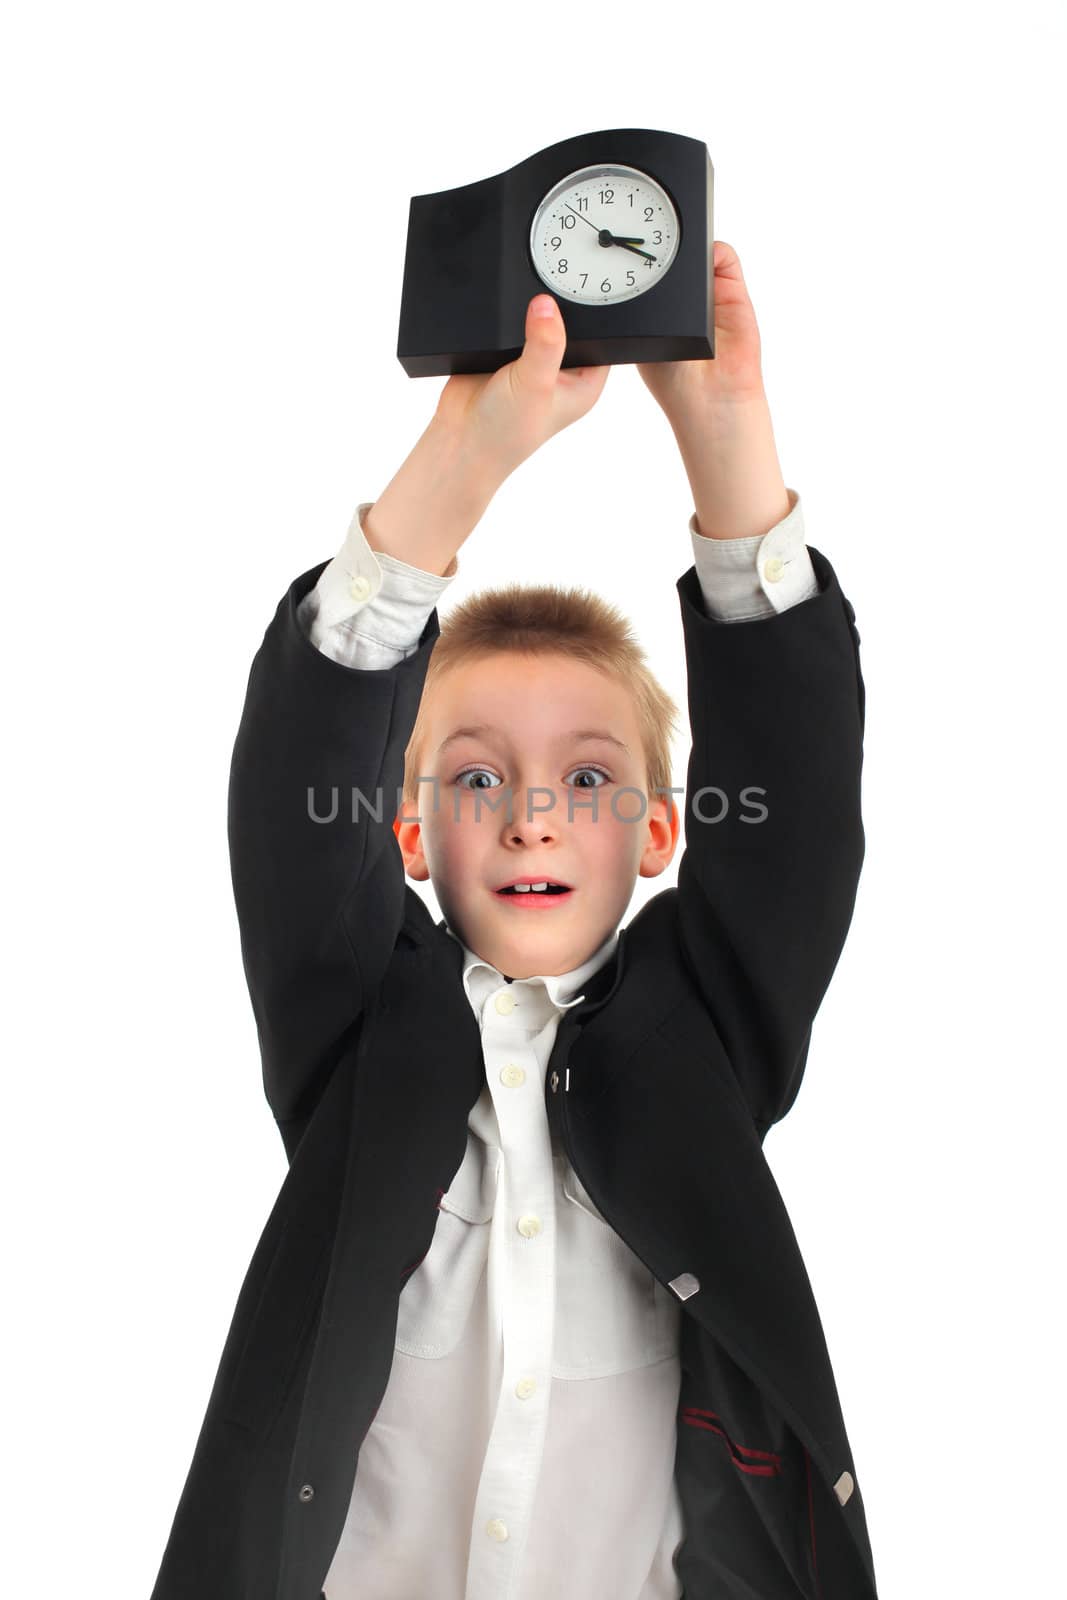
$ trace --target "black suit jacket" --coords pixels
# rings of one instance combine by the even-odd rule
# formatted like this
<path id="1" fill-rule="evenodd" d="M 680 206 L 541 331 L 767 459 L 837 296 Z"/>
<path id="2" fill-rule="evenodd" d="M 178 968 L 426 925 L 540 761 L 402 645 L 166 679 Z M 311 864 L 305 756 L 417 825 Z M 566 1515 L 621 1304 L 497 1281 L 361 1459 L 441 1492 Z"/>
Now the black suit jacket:
<path id="1" fill-rule="evenodd" d="M 820 592 L 773 617 L 722 623 L 707 615 L 694 567 L 678 580 L 692 736 L 677 887 L 660 891 L 621 931 L 615 953 L 561 1018 L 544 1085 L 547 1115 L 597 1208 L 654 1275 L 683 1300 L 676 1473 L 686 1532 L 676 1561 L 687 1600 L 870 1600 L 876 1589 L 863 1502 L 816 1303 L 787 1212 L 761 1147 L 766 1130 L 792 1106 L 807 1060 L 812 1024 L 847 936 L 864 849 L 860 802 L 864 698 L 854 614 L 826 557 L 810 549 Z M 259 1035 L 265 1091 L 290 1163 L 243 1284 L 151 1600 L 317 1600 L 347 1513 L 360 1448 L 391 1374 L 399 1293 L 432 1242 L 438 1209 L 466 1150 L 468 1116 L 485 1080 L 478 1026 L 461 984 L 462 949 L 408 885 L 393 828 L 405 752 L 440 623 L 434 610 L 412 655 L 386 671 L 347 668 L 318 651 L 298 626 L 295 607 L 320 576 L 324 562 L 298 577 L 280 602 L 252 665 L 230 773 L 229 841 L 244 964 Z M 754 824 L 753 787 L 768 816 Z"/>

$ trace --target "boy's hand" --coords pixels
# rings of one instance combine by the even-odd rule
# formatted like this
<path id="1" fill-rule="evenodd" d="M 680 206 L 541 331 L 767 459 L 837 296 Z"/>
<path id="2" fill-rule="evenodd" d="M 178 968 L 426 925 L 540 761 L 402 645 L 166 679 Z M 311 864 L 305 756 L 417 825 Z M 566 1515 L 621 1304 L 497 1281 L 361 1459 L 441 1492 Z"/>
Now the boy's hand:
<path id="1" fill-rule="evenodd" d="M 719 406 L 762 396 L 761 345 L 755 313 L 743 279 L 740 261 L 734 249 L 727 242 L 715 241 L 713 248 L 715 359 L 635 364 L 644 382 L 673 423 Z"/>
<path id="2" fill-rule="evenodd" d="M 365 515 L 362 527 L 372 550 L 394 556 L 409 565 L 442 576 L 454 575 L 456 554 L 509 474 L 545 441 L 589 411 L 605 387 L 609 366 L 560 370 L 566 347 L 566 331 L 557 302 L 548 294 L 536 296 L 527 304 L 524 347 L 519 357 L 491 374 L 453 374 L 442 388 L 432 420 L 401 467 Z M 535 306 L 543 300 L 549 303 L 549 317 L 535 317 Z"/>
<path id="3" fill-rule="evenodd" d="M 562 314 L 554 297 L 547 293 L 534 296 L 527 305 L 524 348 L 519 357 L 491 374 L 453 374 L 440 394 L 434 420 L 462 442 L 463 455 L 480 463 L 495 488 L 548 439 L 586 414 L 600 396 L 610 371 L 610 366 L 559 369 L 568 343 Z M 540 305 L 546 305 L 549 316 L 536 315 Z"/>
<path id="4" fill-rule="evenodd" d="M 715 359 L 637 364 L 639 374 L 669 420 L 690 482 L 699 532 L 703 537 L 738 538 L 765 534 L 792 510 L 778 457 L 762 378 L 760 335 L 735 250 L 718 240 L 713 247 L 715 342 Z"/>

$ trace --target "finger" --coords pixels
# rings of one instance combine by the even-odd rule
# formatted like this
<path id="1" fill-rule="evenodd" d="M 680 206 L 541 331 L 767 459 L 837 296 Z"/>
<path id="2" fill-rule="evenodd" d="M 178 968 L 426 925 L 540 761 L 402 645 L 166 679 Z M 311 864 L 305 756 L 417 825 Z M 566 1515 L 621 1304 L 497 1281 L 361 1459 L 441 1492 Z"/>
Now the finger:
<path id="1" fill-rule="evenodd" d="M 734 279 L 743 282 L 743 275 L 740 261 L 736 250 L 727 242 L 716 240 L 713 247 L 713 263 L 715 275 Z"/>
<path id="2" fill-rule="evenodd" d="M 751 304 L 740 261 L 733 247 L 721 241 L 716 241 L 714 247 L 714 292 L 717 304 L 723 308 Z"/>
<path id="3" fill-rule="evenodd" d="M 561 311 L 554 297 L 549 294 L 538 294 L 527 305 L 525 332 L 525 344 L 517 365 L 520 373 L 536 384 L 547 387 L 554 383 L 566 349 L 567 337 Z"/>
<path id="4" fill-rule="evenodd" d="M 603 365 L 583 367 L 577 370 L 583 385 L 597 391 L 605 386 L 613 366 L 609 363 Z"/>
<path id="5" fill-rule="evenodd" d="M 557 415 L 565 426 L 583 416 L 596 404 L 602 393 L 611 370 L 610 365 L 570 369 L 561 374 L 561 381 L 556 393 Z"/>

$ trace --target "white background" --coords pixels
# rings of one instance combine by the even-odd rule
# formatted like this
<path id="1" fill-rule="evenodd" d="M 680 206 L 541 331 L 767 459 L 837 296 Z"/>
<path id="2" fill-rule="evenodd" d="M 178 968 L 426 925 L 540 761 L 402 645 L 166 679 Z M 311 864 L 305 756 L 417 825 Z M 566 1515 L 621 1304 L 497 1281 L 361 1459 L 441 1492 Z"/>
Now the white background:
<path id="1" fill-rule="evenodd" d="M 738 249 L 762 330 L 765 374 L 785 480 L 803 495 L 808 540 L 830 559 L 857 615 L 868 701 L 864 795 L 868 853 L 851 933 L 816 1026 L 802 1093 L 765 1145 L 805 1254 L 834 1362 L 884 1600 L 1022 1595 L 1062 1583 L 1062 1207 L 1061 640 L 1064 574 L 1062 149 L 1063 9 L 1051 4 L 624 6 L 461 8 L 212 5 L 34 5 L 4 24 L 0 93 L 4 153 L 3 379 L 6 730 L 5 1350 L 3 1591 L 145 1600 L 155 1578 L 246 1265 L 285 1172 L 284 1150 L 265 1101 L 231 895 L 225 833 L 227 772 L 251 658 L 289 582 L 338 548 L 357 501 L 379 495 L 429 419 L 445 379 L 409 380 L 395 354 L 409 196 L 480 180 L 563 138 L 602 127 L 657 126 L 707 141 L 716 170 L 715 234 Z M 663 681 L 685 708 L 677 577 L 690 565 L 688 485 L 669 428 L 633 368 L 616 368 L 595 410 L 517 470 L 465 546 L 446 603 L 514 575 L 594 586 L 634 619 Z M 639 881 L 630 914 L 676 877 Z"/>

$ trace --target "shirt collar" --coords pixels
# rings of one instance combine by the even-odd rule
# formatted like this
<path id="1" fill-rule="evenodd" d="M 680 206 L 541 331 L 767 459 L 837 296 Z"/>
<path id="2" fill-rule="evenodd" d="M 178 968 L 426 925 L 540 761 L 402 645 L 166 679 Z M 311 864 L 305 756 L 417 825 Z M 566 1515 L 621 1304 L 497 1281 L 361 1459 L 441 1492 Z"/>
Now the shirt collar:
<path id="1" fill-rule="evenodd" d="M 540 983 L 555 1007 L 561 1011 L 579 1004 L 585 997 L 581 990 L 588 979 L 612 958 L 618 942 L 619 932 L 617 928 L 586 961 L 570 971 L 559 975 L 537 975 L 523 979 L 513 979 L 514 984 L 527 983 Z M 461 946 L 463 953 L 463 980 L 468 999 L 477 1013 L 480 1008 L 471 984 L 493 980 L 493 986 L 505 980 L 504 975 L 494 966 L 471 950 L 445 922 L 445 931 Z M 474 977 L 480 973 L 481 979 Z"/>

